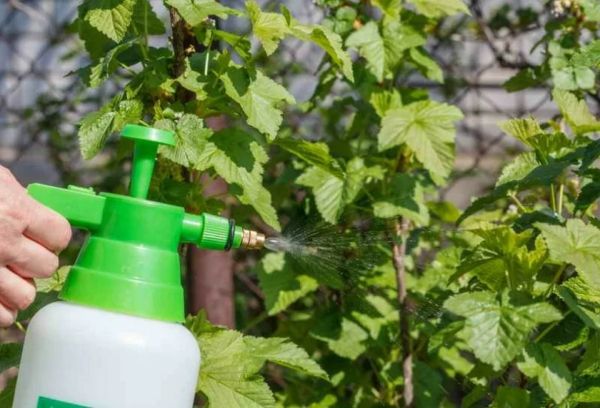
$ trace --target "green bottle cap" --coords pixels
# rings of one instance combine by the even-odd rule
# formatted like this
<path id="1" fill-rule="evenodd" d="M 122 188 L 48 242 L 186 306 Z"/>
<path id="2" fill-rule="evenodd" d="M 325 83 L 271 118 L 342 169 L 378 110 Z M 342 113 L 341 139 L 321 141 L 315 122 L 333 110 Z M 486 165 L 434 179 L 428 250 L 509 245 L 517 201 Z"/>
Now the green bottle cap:
<path id="1" fill-rule="evenodd" d="M 90 234 L 68 276 L 60 295 L 60 299 L 79 304 L 158 320 L 184 322 L 184 294 L 181 282 L 180 262 L 178 248 L 181 243 L 191 243 L 206 249 L 225 250 L 244 246 L 249 247 L 249 232 L 235 225 L 233 220 L 208 214 L 186 214 L 184 208 L 147 200 L 148 193 L 159 145 L 175 146 L 175 139 L 172 132 L 136 125 L 127 125 L 121 135 L 135 142 L 130 189 L 130 196 L 105 193 L 97 194 L 90 189 L 71 186 L 65 189 L 41 184 L 31 184 L 28 188 L 29 194 L 36 200 L 60 213 L 68 219 L 73 227 L 87 230 Z"/>

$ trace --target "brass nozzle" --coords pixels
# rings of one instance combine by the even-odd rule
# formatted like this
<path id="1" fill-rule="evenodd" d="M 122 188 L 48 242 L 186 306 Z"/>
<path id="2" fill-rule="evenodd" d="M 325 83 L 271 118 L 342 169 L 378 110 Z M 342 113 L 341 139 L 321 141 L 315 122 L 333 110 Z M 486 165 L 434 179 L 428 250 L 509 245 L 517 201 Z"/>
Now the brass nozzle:
<path id="1" fill-rule="evenodd" d="M 264 234 L 251 230 L 243 229 L 242 232 L 243 232 L 242 239 L 241 247 L 245 249 L 251 249 L 255 250 L 262 249 L 264 246 L 265 240 L 266 238 Z"/>

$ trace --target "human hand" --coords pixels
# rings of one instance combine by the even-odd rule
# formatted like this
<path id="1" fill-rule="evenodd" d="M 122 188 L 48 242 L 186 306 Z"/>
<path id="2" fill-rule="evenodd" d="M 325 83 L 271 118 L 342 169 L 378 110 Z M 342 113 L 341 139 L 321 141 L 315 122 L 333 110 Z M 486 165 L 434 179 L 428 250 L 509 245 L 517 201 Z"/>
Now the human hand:
<path id="1" fill-rule="evenodd" d="M 51 276 L 59 266 L 58 252 L 66 248 L 71 238 L 71 229 L 69 223 L 62 216 L 38 203 L 28 195 L 25 189 L 17 181 L 8 169 L 0 166 L 0 326 L 8 326 L 14 322 L 18 311 L 27 308 L 33 301 L 36 295 L 36 289 L 33 278 L 46 278 Z"/>

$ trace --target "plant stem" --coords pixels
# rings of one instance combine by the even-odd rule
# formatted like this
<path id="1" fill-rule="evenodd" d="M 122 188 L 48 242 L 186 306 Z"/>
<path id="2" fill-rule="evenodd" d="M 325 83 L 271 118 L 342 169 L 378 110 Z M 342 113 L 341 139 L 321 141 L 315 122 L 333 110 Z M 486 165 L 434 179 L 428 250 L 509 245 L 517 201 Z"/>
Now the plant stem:
<path id="1" fill-rule="evenodd" d="M 527 210 L 522 203 L 514 193 L 509 193 L 509 196 L 521 212 L 526 213 L 527 211 Z"/>
<path id="2" fill-rule="evenodd" d="M 557 211 L 556 194 L 555 187 L 554 183 L 550 185 L 551 192 L 550 190 L 551 200 L 551 206 L 554 212 L 556 213 Z"/>
<path id="3" fill-rule="evenodd" d="M 553 277 L 553 278 L 548 288 L 545 293 L 545 297 L 548 297 L 552 291 L 554 287 L 559 280 L 563 273 L 566 268 L 566 264 L 563 264 L 557 271 Z"/>
<path id="4" fill-rule="evenodd" d="M 564 184 L 561 183 L 559 187 L 559 191 L 558 196 L 559 194 L 558 205 L 558 214 L 562 214 L 563 205 L 564 189 Z"/>
<path id="5" fill-rule="evenodd" d="M 410 308 L 408 301 L 405 258 L 406 254 L 406 242 L 410 224 L 408 220 L 404 218 L 399 218 L 394 223 L 393 261 L 396 274 L 397 286 L 397 299 L 399 307 L 400 336 L 402 352 L 402 363 L 404 383 L 403 394 L 404 402 L 404 406 L 409 408 L 414 406 L 414 385 L 413 376 L 412 347 L 410 333 L 410 324 L 409 320 Z"/>

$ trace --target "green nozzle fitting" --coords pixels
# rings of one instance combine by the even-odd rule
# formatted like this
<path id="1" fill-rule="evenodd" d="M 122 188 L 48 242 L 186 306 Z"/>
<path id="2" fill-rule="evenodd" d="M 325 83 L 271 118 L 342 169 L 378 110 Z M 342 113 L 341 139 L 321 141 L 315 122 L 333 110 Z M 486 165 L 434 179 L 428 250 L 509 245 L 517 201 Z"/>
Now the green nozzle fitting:
<path id="1" fill-rule="evenodd" d="M 233 220 L 208 214 L 195 215 L 186 213 L 181 207 L 146 200 L 159 145 L 174 146 L 175 140 L 172 132 L 135 125 L 126 125 L 121 136 L 134 140 L 135 144 L 129 196 L 105 193 L 97 194 L 90 189 L 70 186 L 66 189 L 32 183 L 28 188 L 29 195 L 66 217 L 73 227 L 89 230 L 90 234 L 69 274 L 59 298 L 71 302 L 117 312 L 155 319 L 180 322 L 184 321 L 184 301 L 178 248 L 181 243 L 192 243 L 203 249 L 224 250 L 235 248 L 259 249 L 264 242 L 264 235 L 235 226 Z"/>

